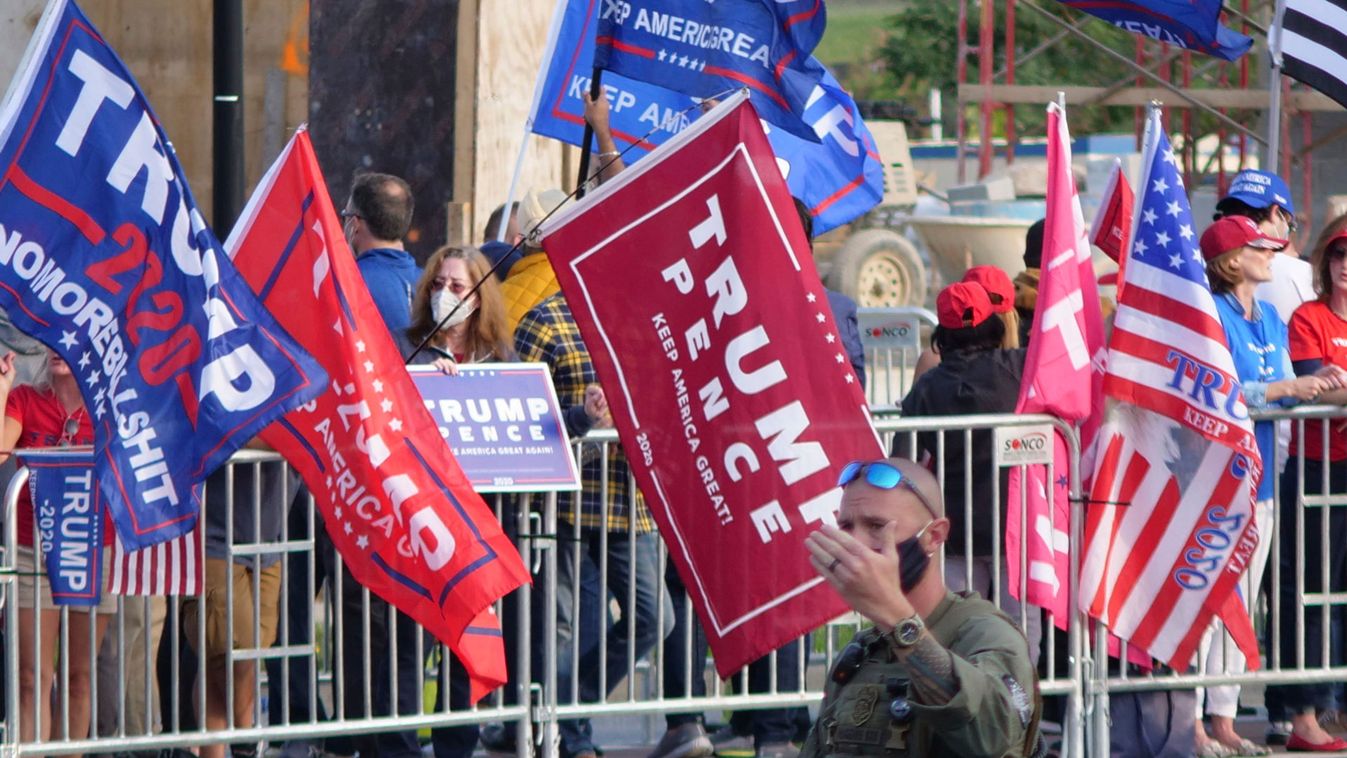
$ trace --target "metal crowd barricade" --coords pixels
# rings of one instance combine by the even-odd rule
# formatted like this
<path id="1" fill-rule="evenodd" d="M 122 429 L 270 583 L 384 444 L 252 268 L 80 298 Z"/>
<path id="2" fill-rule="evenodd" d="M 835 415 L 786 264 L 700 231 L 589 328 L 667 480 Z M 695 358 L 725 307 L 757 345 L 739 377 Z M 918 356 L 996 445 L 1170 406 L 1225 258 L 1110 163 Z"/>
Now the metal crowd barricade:
<path id="1" fill-rule="evenodd" d="M 931 330 L 937 323 L 935 314 L 924 308 L 910 306 L 890 308 L 858 308 L 858 324 L 866 359 L 865 363 L 867 376 L 866 393 L 869 405 L 878 411 L 894 408 L 906 394 L 913 381 L 913 373 L 922 349 L 928 345 Z"/>
<path id="2" fill-rule="evenodd" d="M 19 613 L 16 508 L 18 494 L 27 484 L 27 469 L 20 469 L 5 491 L 4 555 L 0 559 L 0 591 L 5 611 L 5 721 L 0 754 L 21 756 L 186 748 L 224 744 L 316 740 L 398 730 L 417 730 L 496 722 L 513 722 L 520 731 L 519 758 L 529 755 L 530 695 L 526 685 L 505 698 L 506 687 L 472 709 L 450 709 L 447 693 L 440 708 L 427 707 L 424 696 L 430 682 L 445 690 L 453 664 L 437 642 L 415 634 L 414 671 L 399 670 L 396 619 L 391 620 L 387 640 L 370 641 L 369 590 L 357 589 L 361 618 L 345 618 L 340 557 L 333 551 L 329 562 L 335 571 L 326 588 L 316 585 L 315 574 L 323 564 L 320 518 L 314 513 L 312 496 L 295 497 L 296 521 L 282 517 L 280 537 L 262 542 L 226 542 L 232 556 L 281 555 L 276 643 L 265 648 L 254 645 L 260 631 L 260 573 L 252 572 L 248 579 L 252 608 L 234 607 L 234 581 L 222 587 L 226 630 L 246 637 L 224 652 L 223 685 L 226 723 L 239 723 L 234 711 L 238 666 L 256 665 L 259 670 L 251 682 L 253 726 L 208 729 L 198 717 L 194 702 L 204 702 L 212 675 L 179 662 L 184 646 L 200 651 L 206 648 L 206 603 L 196 602 L 196 640 L 181 638 L 184 613 L 180 598 L 167 598 L 176 611 L 163 627 L 169 651 L 167 681 L 172 687 L 161 710 L 154 692 L 142 693 L 146 714 L 125 709 L 128 689 L 146 688 L 155 673 L 150 666 L 134 672 L 126 662 L 134 648 L 125 637 L 131 609 L 163 598 L 118 597 L 116 614 L 108 614 L 104 642 L 111 646 L 113 681 L 92 676 L 88 688 L 92 736 L 71 734 L 72 694 L 86 689 L 77 680 L 72 691 L 70 619 L 93 611 L 63 608 L 45 623 L 41 613 Z M 226 523 L 234 523 L 234 507 L 250 497 L 253 535 L 260 533 L 262 510 L 275 495 L 262 492 L 260 466 L 282 462 L 275 453 L 239 452 L 224 467 Z M 34 692 L 33 682 L 21 680 L 21 640 L 43 639 L 58 657 L 52 697 L 26 697 L 32 710 L 20 709 L 22 685 Z M 377 715 L 372 701 L 371 652 L 379 653 L 384 645 L 390 660 L 385 686 L 395 693 L 398 683 L 412 682 L 415 705 L 398 713 Z M 286 599 L 297 566 L 308 568 L 296 596 L 308 600 L 308 624 L 298 630 L 290 622 Z M 518 534 L 531 531 L 527 513 L 502 496 L 495 501 L 498 517 L 507 517 Z M 506 620 L 520 629 L 520 647 L 527 652 L 529 587 L 519 590 L 519 619 Z M 358 624 L 366 631 L 362 644 L 352 649 L 335 642 L 347 624 Z M 120 704 L 111 723 L 98 724 L 99 697 L 115 697 Z M 234 476 L 245 467 L 253 468 L 252 488 L 234 488 Z M 280 661 L 280 676 L 269 680 L 260 671 L 262 660 Z M 530 665 L 526 654 L 509 665 L 528 682 Z M 364 686 L 344 686 L 344 668 L 360 671 Z M 235 613 L 246 609 L 253 620 L 250 629 L 236 629 Z M 26 720 L 47 738 L 23 737 L 18 724 Z M 265 700 L 278 701 L 279 720 L 268 724 Z M 43 699 L 55 702 L 45 729 L 38 702 Z M 139 644 L 147 662 L 156 659 L 149 634 Z M 320 699 L 333 707 L 330 719 L 315 720 Z M 88 646 L 88 669 L 97 671 L 98 646 Z M 291 523 L 308 524 L 307 534 L 290 534 Z M 307 686 L 301 703 L 293 696 L 301 678 Z M 127 727 L 131 716 L 143 716 L 140 730 Z M 288 502 L 293 491 L 283 485 L 279 499 Z M 531 557 L 528 539 L 519 545 L 526 560 Z M 191 686 L 186 699 L 180 694 L 180 682 Z M 35 606 L 36 588 L 23 605 Z M 346 655 L 361 658 L 344 667 Z M 96 626 L 90 623 L 89 642 L 93 642 Z M 40 661 L 34 659 L 29 670 L 40 670 Z M 205 494 L 201 519 L 207 519 Z"/>
<path id="3" fill-rule="evenodd" d="M 338 600 L 350 589 L 338 569 L 324 587 L 316 578 L 324 563 L 320 520 L 305 495 L 275 541 L 231 544 L 234 556 L 284 553 L 281 583 L 309 601 L 307 622 L 291 619 L 283 597 L 276 645 L 262 649 L 241 645 L 227 657 L 225 691 L 234 694 L 234 663 L 280 660 L 279 674 L 252 681 L 254 726 L 211 730 L 194 723 L 193 701 L 207 692 L 194 667 L 180 662 L 182 614 L 163 628 L 170 639 L 169 679 L 191 682 L 193 695 L 169 694 L 159 724 L 134 730 L 135 715 L 123 708 L 99 738 L 71 734 L 71 617 L 88 611 L 60 610 L 55 621 L 23 620 L 58 652 L 52 735 L 45 740 L 20 739 L 19 722 L 36 716 L 36 698 L 28 699 L 33 716 L 20 714 L 21 629 L 14 509 L 25 478 L 21 472 L 6 491 L 4 553 L 0 560 L 0 588 L 6 613 L 6 723 L 0 753 L 7 755 L 63 754 L 308 739 L 500 722 L 515 726 L 517 756 L 557 756 L 563 721 L 576 718 L 654 718 L 642 739 L 659 737 L 661 715 L 724 710 L 756 711 L 814 705 L 822 695 L 822 679 L 833 658 L 864 622 L 852 614 L 815 632 L 791 665 L 773 652 L 756 678 L 743 671 L 727 682 L 703 674 L 706 693 L 692 695 L 698 652 L 696 640 L 666 635 L 675 614 L 692 615 L 689 600 L 679 608 L 663 601 L 668 557 L 662 544 L 642 545 L 636 527 L 587 534 L 555 494 L 496 497 L 496 511 L 535 574 L 535 586 L 520 591 L 515 609 L 501 618 L 520 640 L 509 652 L 513 682 L 477 708 L 428 707 L 421 698 L 403 714 L 376 715 L 370 686 L 347 686 L 350 673 L 370 682 L 370 634 L 354 653 L 334 643 L 351 623 L 369 632 L 371 596 L 356 589 L 357 619 Z M 1262 532 L 1270 545 L 1267 599 L 1254 595 L 1253 616 L 1270 649 L 1262 670 L 1237 674 L 1205 669 L 1140 676 L 1109 666 L 1102 634 L 1087 648 L 1085 621 L 1074 610 L 1066 621 L 1065 643 L 1052 632 L 1054 619 L 1042 618 L 1041 692 L 1066 701 L 1061 723 L 1064 755 L 1104 755 L 1108 748 L 1108 693 L 1233 684 L 1255 685 L 1347 681 L 1347 668 L 1328 634 L 1306 640 L 1307 619 L 1329 629 L 1347 604 L 1347 590 L 1328 574 L 1330 544 L 1347 542 L 1347 463 L 1339 477 L 1307 467 L 1294 458 L 1289 469 L 1298 483 L 1283 498 L 1280 466 L 1264 467 L 1278 482 L 1274 519 Z M 961 479 L 963 498 L 945 503 L 947 515 L 966 524 L 990 522 L 991 555 L 977 555 L 971 532 L 946 547 L 939 566 L 951 583 L 974 586 L 1000 604 L 1006 599 L 1002 512 L 979 504 L 1004 501 L 1003 464 L 982 454 L 988 446 L 1055 427 L 1069 441 L 1069 471 L 1045 473 L 1068 477 L 1073 503 L 1080 503 L 1080 458 L 1074 431 L 1050 417 L 1009 415 L 876 419 L 883 444 L 920 458 L 930 454 L 942 486 L 953 477 Z M 129 643 L 130 610 L 154 601 L 123 596 L 107 627 L 115 659 L 111 694 L 94 684 L 88 706 L 96 717 L 100 697 L 126 698 L 128 690 L 145 685 L 151 672 L 136 669 L 125 652 L 134 644 L 152 658 L 150 637 Z M 415 672 L 386 671 L 389 689 L 409 674 L 418 694 L 446 685 L 450 664 L 431 641 L 418 637 Z M 227 521 L 235 504 L 265 498 L 255 475 L 252 487 L 233 487 L 236 472 L 280 460 L 274 454 L 240 453 L 229 464 Z M 617 435 L 603 430 L 575 442 L 579 459 L 598 461 L 601 499 L 611 507 L 608 452 Z M 1287 420 L 1326 442 L 1334 430 L 1311 422 L 1320 418 L 1347 424 L 1347 412 L 1340 408 L 1305 408 L 1262 415 Z M 645 559 L 660 601 L 644 605 L 632 566 Z M 578 666 L 591 646 L 597 649 L 580 672 L 602 683 L 582 692 L 583 677 L 559 677 L 567 658 Z M 1076 505 L 1069 525 L 1073 553 L 1082 548 L 1082 508 Z M 1012 617 L 1027 629 L 1038 610 L 1010 605 Z M 279 718 L 267 723 L 263 698 L 279 703 Z M 572 586 L 559 593 L 558 576 L 564 559 Z M 665 676 L 666 663 L 683 662 L 677 683 Z M 335 709 L 325 721 L 313 718 L 320 702 Z M 1330 534 L 1307 552 L 1305 535 Z M 1278 528 L 1293 525 L 1295 540 L 1283 541 Z M 387 651 L 397 653 L 397 634 L 390 630 Z M 205 643 L 204 624 L 198 623 L 197 650 Z M 260 509 L 252 507 L 254 534 L 260 525 Z M 559 594 L 570 606 L 559 616 Z"/>
<path id="4" fill-rule="evenodd" d="M 599 716 L 665 714 L 726 710 L 755 711 L 814 705 L 821 699 L 824 674 L 836 655 L 865 623 L 852 613 L 825 626 L 791 668 L 779 668 L 781 651 L 768 654 L 766 683 L 753 687 L 746 671 L 725 682 L 709 675 L 705 696 L 664 697 L 668 684 L 662 673 L 671 655 L 683 658 L 684 679 L 676 689 L 688 693 L 693 683 L 694 644 L 679 634 L 654 642 L 644 667 L 631 646 L 639 620 L 624 613 L 610 632 L 605 618 L 590 641 L 605 651 L 618 633 L 627 636 L 620 683 L 611 695 L 602 689 L 585 701 L 574 678 L 557 686 L 557 655 L 581 659 L 581 634 L 568 635 L 570 650 L 558 650 L 557 578 L 555 554 L 547 556 L 548 570 L 541 579 L 547 622 L 542 633 L 547 644 L 547 667 L 544 756 L 558 748 L 554 720 Z M 937 477 L 944 483 L 947 469 L 962 471 L 966 484 L 989 489 L 994 500 L 1001 500 L 1003 470 L 994 459 L 974 461 L 974 444 L 990 446 L 996 427 L 1012 434 L 1062 432 L 1070 442 L 1070 472 L 1054 472 L 1049 464 L 1048 476 L 1069 475 L 1073 497 L 1079 497 L 1078 455 L 1075 430 L 1049 416 L 1007 415 L 877 419 L 876 424 L 886 450 L 905 440 L 917 455 L 923 449 L 935 452 Z M 1079 615 L 1074 613 L 1063 624 L 1068 636 L 1063 646 L 1052 632 L 1053 620 L 1042 622 L 1043 660 L 1048 675 L 1039 680 L 1044 696 L 1061 696 L 1067 701 L 1061 739 L 1072 755 L 1083 755 L 1085 732 L 1084 693 L 1085 671 L 1083 635 Z M 1011 607 L 1002 571 L 983 572 L 981 568 L 1004 566 L 1003 524 L 999 508 L 985 514 L 975 505 L 974 486 L 965 487 L 963 502 L 946 503 L 947 515 L 966 524 L 989 517 L 995 538 L 991 556 L 974 556 L 971 531 L 962 544 L 945 546 L 942 567 L 959 563 L 963 582 L 1006 607 Z M 597 586 L 604 610 L 614 603 L 630 609 L 636 606 L 633 582 L 625 582 L 625 604 L 609 597 L 613 577 L 609 573 L 610 544 L 621 542 L 628 562 L 636 557 L 634 526 L 613 533 L 600 529 L 583 536 L 575 514 L 550 510 L 546 517 L 549 533 L 555 524 L 558 540 L 590 541 L 591 553 L 572 552 L 571 578 L 582 574 L 581 560 L 594 558 Z M 611 515 L 612 501 L 608 492 L 607 446 L 618 442 L 615 432 L 591 432 L 580 445 L 584 448 L 597 445 L 597 460 L 602 461 L 600 494 Z M 1016 604 L 1011 615 L 1024 628 L 1038 615 L 1038 609 Z M 946 455 L 947 442 L 956 437 L 963 441 L 963 459 L 957 467 Z M 662 543 L 651 557 L 663 578 L 668 558 Z M 580 592 L 573 592 L 568 615 L 572 620 L 581 617 Z M 662 603 L 649 622 L 663 629 L 665 608 Z M 1072 544 L 1079 544 L 1080 519 L 1072 518 Z M 607 678 L 603 657 L 596 671 L 582 672 Z M 637 679 L 648 683 L 649 695 L 638 694 Z M 804 686 L 781 685 L 782 675 Z M 1028 535 L 1029 524 L 1021 523 L 1021 532 Z M 636 490 L 629 477 L 628 492 Z"/>

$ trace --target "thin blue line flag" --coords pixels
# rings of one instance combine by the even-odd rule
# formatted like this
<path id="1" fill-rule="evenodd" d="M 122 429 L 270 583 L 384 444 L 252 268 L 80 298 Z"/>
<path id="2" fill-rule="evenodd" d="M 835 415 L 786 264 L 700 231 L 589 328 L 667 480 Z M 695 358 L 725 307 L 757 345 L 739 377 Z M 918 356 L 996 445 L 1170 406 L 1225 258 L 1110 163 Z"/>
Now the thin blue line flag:
<path id="1" fill-rule="evenodd" d="M 192 488 L 273 420 L 317 395 L 328 383 L 322 368 L 279 327 L 235 270 L 197 208 L 171 146 L 129 71 L 72 1 L 51 0 L 0 111 L 0 302 L 17 326 L 56 350 L 71 365 L 95 424 L 95 477 L 125 547 L 136 550 L 189 532 L 199 516 L 199 503 Z"/>

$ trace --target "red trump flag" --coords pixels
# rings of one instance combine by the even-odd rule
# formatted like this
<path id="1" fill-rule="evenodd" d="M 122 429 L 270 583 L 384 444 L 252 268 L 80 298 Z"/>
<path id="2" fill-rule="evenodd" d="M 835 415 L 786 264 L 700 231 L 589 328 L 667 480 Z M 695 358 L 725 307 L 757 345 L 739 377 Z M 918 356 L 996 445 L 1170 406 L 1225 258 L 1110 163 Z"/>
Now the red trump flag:
<path id="1" fill-rule="evenodd" d="M 702 619 L 722 677 L 848 609 L 809 565 L 803 539 L 822 523 L 833 523 L 841 494 L 834 484 L 839 471 L 850 460 L 883 457 L 861 389 L 849 364 L 789 194 L 754 109 L 740 96 L 729 100 L 544 227 L 544 244 L 597 370 L 635 476 Z"/>
<path id="2" fill-rule="evenodd" d="M 368 291 L 345 240 L 306 132 L 301 129 L 265 176 L 226 245 L 237 267 L 275 317 L 329 371 L 330 389 L 266 429 L 262 436 L 300 472 L 317 502 L 334 545 L 360 583 L 414 619 L 457 652 L 472 680 L 474 701 L 505 681 L 504 653 L 496 618 L 488 612 L 490 604 L 528 579 L 528 572 L 489 508 L 473 490 L 437 430 Z"/>

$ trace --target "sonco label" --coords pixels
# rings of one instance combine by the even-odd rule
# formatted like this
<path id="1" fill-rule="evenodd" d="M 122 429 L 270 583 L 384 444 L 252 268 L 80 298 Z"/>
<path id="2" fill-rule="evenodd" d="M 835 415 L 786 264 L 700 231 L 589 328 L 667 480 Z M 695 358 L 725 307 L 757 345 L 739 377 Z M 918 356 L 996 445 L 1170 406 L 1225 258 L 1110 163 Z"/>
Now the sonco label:
<path id="1" fill-rule="evenodd" d="M 1043 425 L 996 428 L 994 436 L 997 460 L 997 465 L 1003 467 L 1030 464 L 1048 464 L 1052 462 L 1053 452 L 1053 430 L 1050 424 Z"/>
<path id="2" fill-rule="evenodd" d="M 915 351 L 920 350 L 920 320 L 914 317 L 880 313 L 863 313 L 858 313 L 858 322 L 863 345 L 867 350 L 876 348 L 891 349 L 903 349 Z"/>

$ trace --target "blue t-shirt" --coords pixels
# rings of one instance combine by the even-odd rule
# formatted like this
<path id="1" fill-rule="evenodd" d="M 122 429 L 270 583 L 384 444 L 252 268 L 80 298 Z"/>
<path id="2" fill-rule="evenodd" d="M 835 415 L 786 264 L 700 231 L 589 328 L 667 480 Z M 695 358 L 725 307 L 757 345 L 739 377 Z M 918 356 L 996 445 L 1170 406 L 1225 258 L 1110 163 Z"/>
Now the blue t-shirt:
<path id="1" fill-rule="evenodd" d="M 1247 406 L 1252 410 L 1267 408 L 1266 390 L 1269 383 L 1293 377 L 1289 352 L 1287 327 L 1273 306 L 1265 301 L 1255 300 L 1252 319 L 1245 319 L 1243 307 L 1231 293 L 1223 293 L 1214 297 Z M 1264 500 L 1273 498 L 1274 477 L 1268 474 L 1276 459 L 1276 424 L 1270 421 L 1255 422 L 1255 437 L 1264 465 L 1264 475 L 1258 485 L 1257 499 Z M 1275 404 L 1282 406 L 1295 404 L 1288 398 Z"/>
<path id="2" fill-rule="evenodd" d="M 357 258 L 357 264 L 375 304 L 391 334 L 399 338 L 410 325 L 410 311 L 412 294 L 421 272 L 411 255 L 403 250 L 388 248 L 374 248 L 366 251 Z"/>

